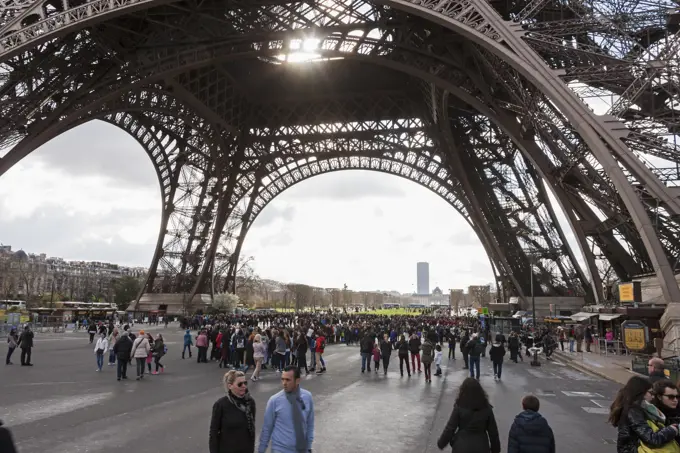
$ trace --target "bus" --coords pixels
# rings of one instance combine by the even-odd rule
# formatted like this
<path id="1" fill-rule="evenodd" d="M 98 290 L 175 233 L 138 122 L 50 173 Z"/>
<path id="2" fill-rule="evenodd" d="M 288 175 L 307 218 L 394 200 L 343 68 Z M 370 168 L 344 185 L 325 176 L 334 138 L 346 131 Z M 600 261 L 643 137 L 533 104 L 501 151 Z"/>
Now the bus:
<path id="1" fill-rule="evenodd" d="M 417 303 L 410 303 L 408 306 L 408 308 L 425 308 L 427 307 L 423 304 Z"/>
<path id="2" fill-rule="evenodd" d="M 382 306 L 382 308 L 386 309 L 399 308 L 402 306 L 398 303 L 383 303 Z"/>
<path id="3" fill-rule="evenodd" d="M 26 309 L 26 302 L 21 300 L 0 300 L 0 309 L 4 309 L 8 310 L 13 307 L 17 307 L 18 309 L 22 310 Z"/>

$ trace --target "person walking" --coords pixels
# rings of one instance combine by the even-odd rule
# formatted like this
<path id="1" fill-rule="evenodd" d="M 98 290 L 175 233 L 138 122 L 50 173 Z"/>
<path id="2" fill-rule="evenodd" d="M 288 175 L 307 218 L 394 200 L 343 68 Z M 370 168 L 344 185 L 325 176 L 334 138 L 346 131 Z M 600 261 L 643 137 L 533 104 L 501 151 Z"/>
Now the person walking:
<path id="1" fill-rule="evenodd" d="M 300 371 L 298 367 L 288 366 L 283 371 L 281 378 L 283 390 L 274 395 L 269 399 L 265 412 L 263 426 L 261 432 L 258 453 L 265 453 L 271 441 L 273 453 L 290 453 L 311 452 L 314 439 L 314 408 L 312 394 L 308 391 L 300 388 Z"/>
<path id="2" fill-rule="evenodd" d="M 253 352 L 253 357 L 255 364 L 255 368 L 251 376 L 251 381 L 258 381 L 261 369 L 265 354 L 265 348 L 262 343 L 260 334 L 256 334 L 253 340 L 253 346 L 252 344 Z"/>
<path id="3" fill-rule="evenodd" d="M 316 362 L 320 368 L 316 372 L 317 374 L 321 374 L 326 372 L 326 364 L 323 358 L 324 353 L 326 345 L 326 338 L 320 328 L 315 339 L 315 346 Z"/>
<path id="4" fill-rule="evenodd" d="M 469 367 L 469 357 L 468 353 L 467 344 L 470 340 L 470 336 L 468 334 L 467 330 L 464 332 L 460 342 L 460 350 L 463 357 L 464 365 L 463 369 L 468 369 Z"/>
<path id="5" fill-rule="evenodd" d="M 18 344 L 19 338 L 16 331 L 16 327 L 12 327 L 7 337 L 8 349 L 6 357 L 6 365 L 12 365 L 11 358 Z"/>
<path id="6" fill-rule="evenodd" d="M 431 372 L 431 366 L 434 359 L 434 346 L 430 339 L 426 338 L 422 345 L 422 355 L 421 359 L 425 373 L 425 382 L 431 382 L 432 373 Z"/>
<path id="7" fill-rule="evenodd" d="M 414 332 L 409 339 L 409 350 L 411 354 L 411 368 L 415 374 L 416 370 L 416 358 L 418 365 L 417 370 L 419 374 L 421 371 L 421 359 L 420 352 L 422 343 L 418 335 Z"/>
<path id="8" fill-rule="evenodd" d="M 297 366 L 301 371 L 304 367 L 306 375 L 309 375 L 309 371 L 307 363 L 307 358 L 306 356 L 308 348 L 309 343 L 307 337 L 302 333 L 297 337 L 296 346 Z"/>
<path id="9" fill-rule="evenodd" d="M 454 404 L 454 408 L 445 428 L 437 442 L 438 447 L 441 451 L 449 444 L 452 448 L 452 453 L 500 453 L 501 447 L 498 430 L 492 407 L 487 396 L 477 379 L 469 377 L 463 381 Z"/>
<path id="10" fill-rule="evenodd" d="M 403 378 L 404 373 L 403 372 L 403 366 L 405 362 L 406 368 L 408 377 L 411 377 L 411 370 L 409 364 L 408 356 L 409 352 L 409 346 L 407 341 L 405 335 L 402 335 L 396 347 L 398 351 L 400 373 Z"/>
<path id="11" fill-rule="evenodd" d="M 101 333 L 95 344 L 94 351 L 96 357 L 97 369 L 94 371 L 101 372 L 104 362 L 104 355 L 108 352 L 109 344 L 105 333 Z"/>
<path id="12" fill-rule="evenodd" d="M 34 366 L 31 362 L 31 356 L 33 345 L 34 334 L 31 329 L 29 325 L 26 325 L 24 329 L 19 338 L 18 345 L 21 349 L 21 357 L 20 355 L 21 366 Z"/>
<path id="13" fill-rule="evenodd" d="M 224 375 L 223 382 L 226 395 L 215 402 L 213 406 L 209 432 L 209 453 L 253 453 L 255 449 L 255 428 L 256 404 L 248 391 L 245 373 L 237 370 L 231 370 Z"/>
<path id="14" fill-rule="evenodd" d="M 466 351 L 468 355 L 470 376 L 474 378 L 479 379 L 480 375 L 480 357 L 482 352 L 486 348 L 480 342 L 477 334 L 473 334 L 470 339 L 467 343 L 465 347 Z"/>
<path id="15" fill-rule="evenodd" d="M 384 334 L 382 342 L 380 344 L 380 354 L 382 359 L 384 375 L 388 374 L 387 373 L 389 364 L 392 351 L 392 343 L 391 343 L 388 335 Z"/>
<path id="16" fill-rule="evenodd" d="M 112 328 L 111 331 L 112 332 L 108 339 L 109 352 L 108 365 L 113 367 L 116 363 L 116 356 L 114 352 L 114 347 L 120 336 L 117 328 Z"/>
<path id="17" fill-rule="evenodd" d="M 363 373 L 367 370 L 370 374 L 371 370 L 370 366 L 371 360 L 371 355 L 373 350 L 374 342 L 373 337 L 367 332 L 361 341 L 360 345 L 361 363 L 361 372 Z"/>
<path id="18" fill-rule="evenodd" d="M 526 395 L 521 402 L 523 411 L 516 416 L 509 432 L 507 453 L 555 453 L 556 449 L 555 441 L 553 432 L 546 419 L 539 413 L 540 403 L 537 397 L 533 395 Z"/>
<path id="19" fill-rule="evenodd" d="M 149 341 L 145 335 L 143 330 L 140 330 L 139 337 L 135 339 L 131 353 L 131 356 L 136 359 L 137 375 L 136 380 L 140 380 L 143 379 L 145 370 L 145 364 L 147 357 L 151 351 L 151 347 Z"/>
<path id="20" fill-rule="evenodd" d="M 129 336 L 129 331 L 124 331 L 112 349 L 118 360 L 117 363 L 117 380 L 127 379 L 127 370 L 128 364 L 131 358 L 131 352 L 133 347 L 133 343 Z"/>
<path id="21" fill-rule="evenodd" d="M 185 359 L 185 353 L 188 349 L 189 357 L 190 358 L 192 357 L 191 346 L 193 346 L 193 342 L 190 329 L 186 329 L 184 334 L 183 341 L 182 359 Z"/>
<path id="22" fill-rule="evenodd" d="M 503 343 L 498 342 L 494 342 L 489 352 L 489 357 L 492 362 L 494 375 L 494 380 L 501 380 L 502 368 L 504 356 L 506 352 Z"/>
<path id="23" fill-rule="evenodd" d="M 165 355 L 166 349 L 162 335 L 159 333 L 156 338 L 153 344 L 153 350 L 152 354 L 155 366 L 155 370 L 151 374 L 155 375 L 159 375 L 159 368 L 161 373 L 164 373 L 164 365 L 160 363 L 161 358 Z"/>

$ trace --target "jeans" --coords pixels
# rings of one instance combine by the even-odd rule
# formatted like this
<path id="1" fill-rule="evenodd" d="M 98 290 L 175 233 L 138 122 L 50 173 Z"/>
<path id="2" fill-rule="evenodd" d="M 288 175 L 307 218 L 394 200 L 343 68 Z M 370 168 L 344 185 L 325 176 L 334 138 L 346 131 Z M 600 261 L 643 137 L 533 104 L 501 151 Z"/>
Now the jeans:
<path id="1" fill-rule="evenodd" d="M 188 349 L 190 359 L 192 355 L 191 349 L 191 345 L 187 344 L 186 343 L 183 347 L 182 356 L 183 359 L 185 355 L 185 353 Z"/>
<path id="2" fill-rule="evenodd" d="M 570 339 L 569 342 L 569 352 L 572 352 L 573 354 L 574 350 L 575 341 L 574 339 Z"/>
<path id="3" fill-rule="evenodd" d="M 406 369 L 409 376 L 411 375 L 411 372 L 409 364 L 408 356 L 400 355 L 399 356 L 399 360 L 400 372 L 403 377 L 403 368 L 404 362 L 406 365 Z"/>
<path id="4" fill-rule="evenodd" d="M 314 369 L 316 368 L 316 354 L 314 349 L 312 349 L 310 350 L 311 354 L 311 368 Z"/>
<path id="5" fill-rule="evenodd" d="M 361 353 L 361 368 L 362 372 L 366 370 L 367 369 L 370 373 L 370 366 L 371 354 L 369 353 Z"/>
<path id="6" fill-rule="evenodd" d="M 431 380 L 431 363 L 423 363 L 424 370 L 425 374 L 425 379 L 427 380 Z"/>
<path id="7" fill-rule="evenodd" d="M 475 377 L 478 379 L 479 379 L 480 373 L 480 356 L 469 356 L 469 361 L 470 377 Z M 475 372 L 476 372 L 476 376 L 475 376 Z"/>
<path id="8" fill-rule="evenodd" d="M 111 364 L 116 363 L 116 356 L 113 350 L 114 349 L 111 349 L 109 355 L 108 363 Z"/>
<path id="9" fill-rule="evenodd" d="M 145 369 L 145 364 L 146 358 L 136 358 L 137 377 L 141 377 L 144 375 Z"/>
<path id="10" fill-rule="evenodd" d="M 126 375 L 127 371 L 128 361 L 118 360 L 117 365 L 117 378 L 119 379 L 128 377 Z"/>
<path id="11" fill-rule="evenodd" d="M 17 347 L 12 347 L 8 348 L 6 359 L 6 364 L 8 364 L 10 363 L 10 359 L 13 353 L 16 348 Z"/>
<path id="12" fill-rule="evenodd" d="M 384 374 L 386 374 L 388 369 L 390 358 L 389 356 L 383 356 L 382 358 Z"/>
<path id="13" fill-rule="evenodd" d="M 497 362 L 495 360 L 493 363 L 493 370 L 495 377 L 496 375 L 499 379 L 501 378 L 503 361 L 502 360 Z"/>
<path id="14" fill-rule="evenodd" d="M 102 353 L 97 353 L 96 356 L 96 360 L 98 369 L 101 370 L 103 366 L 104 360 L 104 354 Z"/>
<path id="15" fill-rule="evenodd" d="M 417 358 L 418 367 L 418 371 L 422 370 L 421 369 L 421 366 L 420 353 L 411 353 L 411 367 L 415 373 L 416 367 L 416 360 Z"/>
<path id="16" fill-rule="evenodd" d="M 453 358 L 455 361 L 455 343 L 449 345 L 449 349 L 448 356 L 449 359 Z"/>

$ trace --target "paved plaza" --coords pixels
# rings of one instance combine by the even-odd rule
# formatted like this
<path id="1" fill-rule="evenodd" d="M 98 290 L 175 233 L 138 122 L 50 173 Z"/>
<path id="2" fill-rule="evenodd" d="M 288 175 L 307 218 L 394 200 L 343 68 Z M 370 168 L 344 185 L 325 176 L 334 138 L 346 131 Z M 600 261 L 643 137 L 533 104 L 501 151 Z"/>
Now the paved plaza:
<path id="1" fill-rule="evenodd" d="M 95 356 L 85 334 L 37 335 L 33 354 L 35 367 L 20 367 L 18 354 L 14 358 L 15 365 L 0 367 L 0 417 L 13 431 L 20 453 L 111 453 L 121 451 L 191 453 L 208 452 L 208 430 L 212 404 L 223 395 L 221 379 L 224 373 L 215 363 L 197 364 L 195 360 L 181 360 L 181 331 L 172 326 L 163 331 L 169 350 L 163 361 L 167 370 L 165 374 L 136 381 L 131 371 L 132 380 L 116 382 L 115 367 L 106 366 L 102 373 L 95 372 Z M 437 452 L 436 442 L 450 414 L 458 386 L 466 376 L 461 360 L 444 361 L 444 376 L 427 385 L 422 374 L 409 379 L 400 377 L 395 353 L 389 374 L 361 374 L 359 348 L 340 345 L 328 347 L 325 356 L 328 366 L 328 374 L 303 378 L 302 386 L 314 394 L 316 418 L 315 453 L 350 451 L 358 447 L 367 452 Z M 541 401 L 541 411 L 555 431 L 558 450 L 615 452 L 615 430 L 605 422 L 607 410 L 619 385 L 575 370 L 560 362 L 544 364 L 539 368 L 531 368 L 527 361 L 516 365 L 505 361 L 502 382 L 494 382 L 489 359 L 482 359 L 482 384 L 491 397 L 505 452 L 508 431 L 514 417 L 520 410 L 520 398 L 527 393 L 536 393 Z M 267 399 L 281 388 L 276 373 L 266 371 L 259 382 L 249 384 L 257 405 L 258 434 Z M 3 358 L 7 350 L 4 344 L 0 350 Z"/>

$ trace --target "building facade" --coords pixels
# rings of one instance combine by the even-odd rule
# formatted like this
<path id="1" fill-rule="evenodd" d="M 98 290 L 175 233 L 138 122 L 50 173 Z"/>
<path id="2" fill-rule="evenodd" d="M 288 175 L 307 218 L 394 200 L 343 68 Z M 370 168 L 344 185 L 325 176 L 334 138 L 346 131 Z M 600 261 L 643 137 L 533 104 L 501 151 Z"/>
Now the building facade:
<path id="1" fill-rule="evenodd" d="M 429 284 L 429 263 L 425 262 L 417 262 L 417 289 L 416 294 L 421 295 L 430 295 Z"/>
<path id="2" fill-rule="evenodd" d="M 27 253 L 22 250 L 13 252 L 10 246 L 2 246 L 0 250 L 0 300 L 25 300 L 39 305 L 45 298 L 52 300 L 90 301 L 94 299 L 109 302 L 113 301 L 113 282 L 123 277 L 143 278 L 148 270 L 141 267 L 126 267 L 110 263 L 78 261 L 69 261 L 56 257 L 48 257 L 44 254 Z"/>

